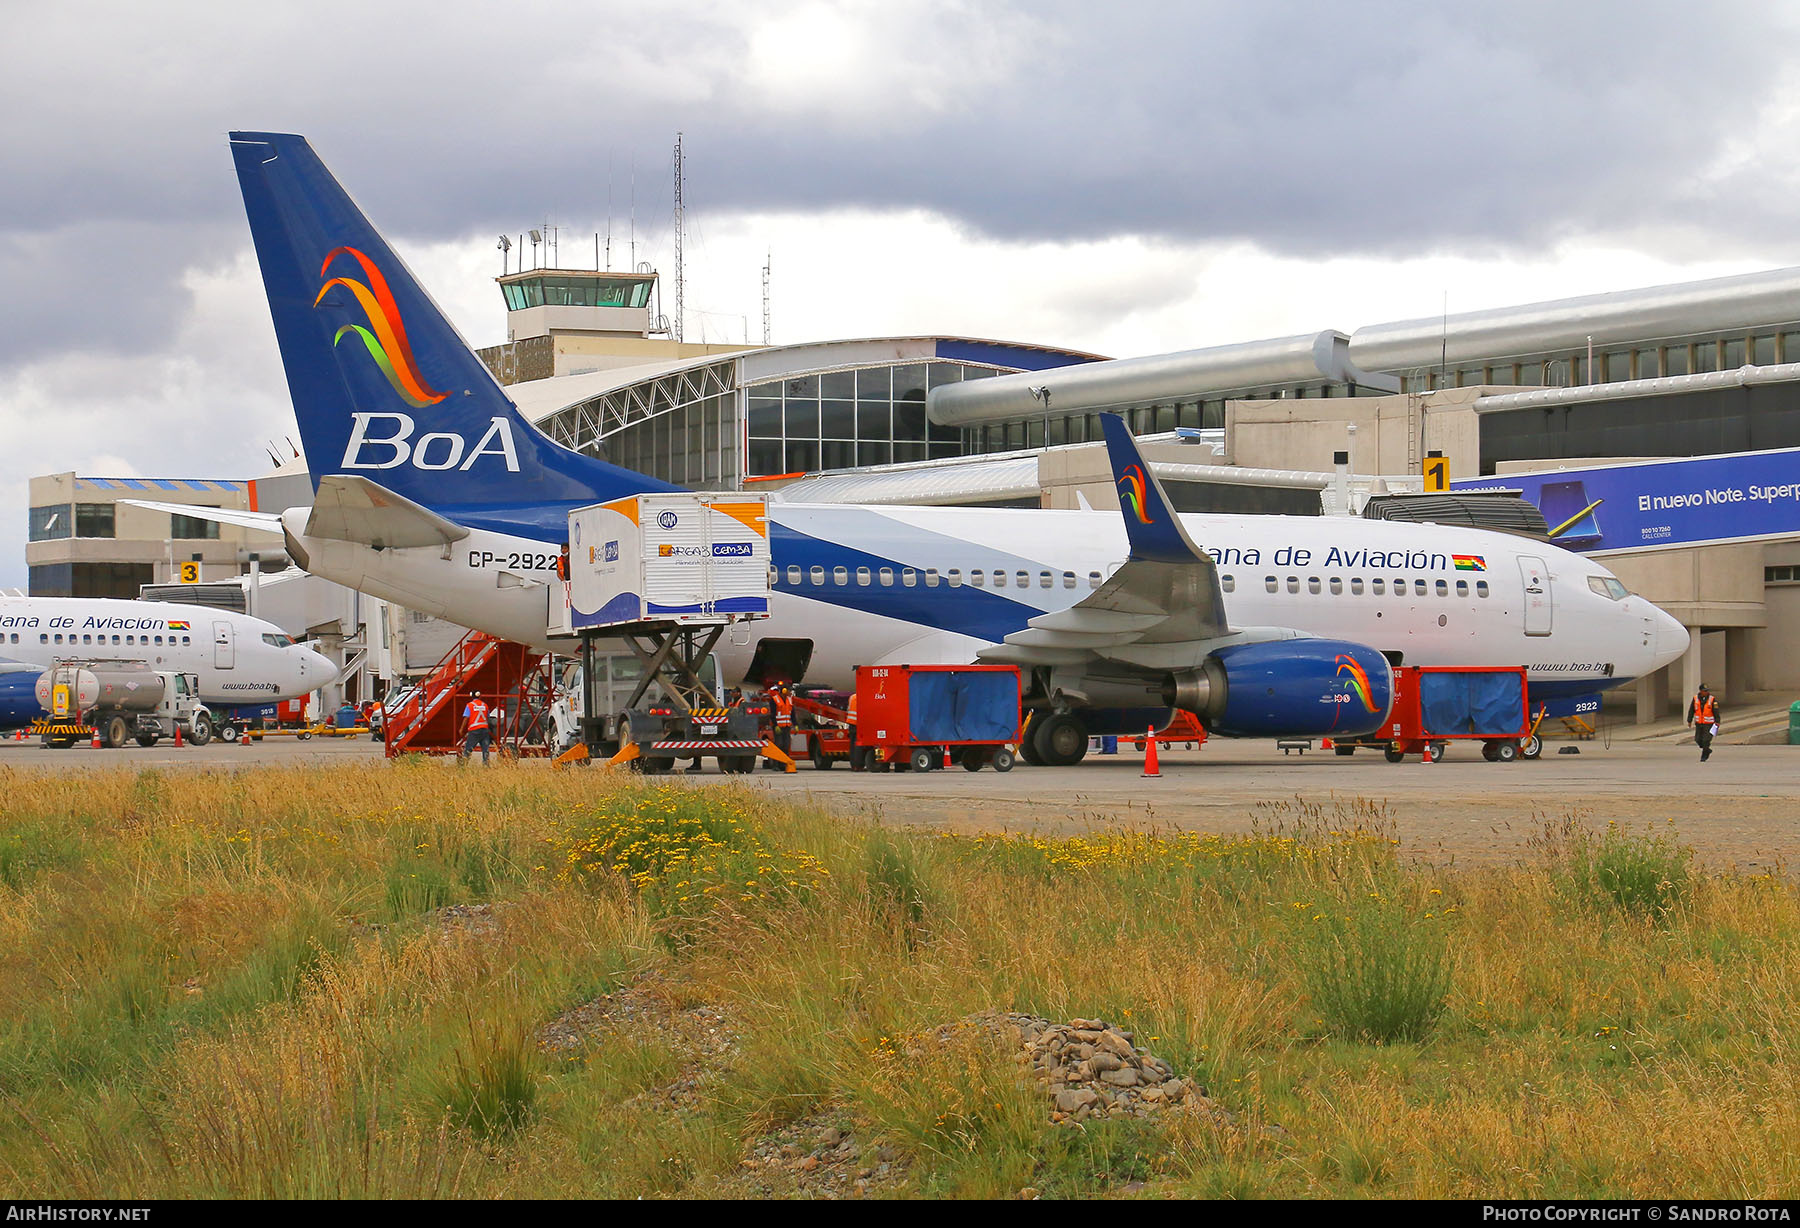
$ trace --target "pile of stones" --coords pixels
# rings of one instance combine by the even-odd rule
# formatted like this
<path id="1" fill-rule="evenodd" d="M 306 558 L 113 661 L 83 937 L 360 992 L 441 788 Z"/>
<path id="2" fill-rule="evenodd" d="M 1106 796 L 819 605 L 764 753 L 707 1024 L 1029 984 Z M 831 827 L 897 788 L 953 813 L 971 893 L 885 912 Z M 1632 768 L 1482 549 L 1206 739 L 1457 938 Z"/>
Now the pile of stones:
<path id="1" fill-rule="evenodd" d="M 1065 1124 L 1119 1117 L 1145 1117 L 1161 1110 L 1177 1107 L 1222 1114 L 1201 1085 L 1177 1075 L 1170 1063 L 1136 1046 L 1134 1032 L 1095 1019 L 1074 1019 L 1065 1024 L 1018 1013 L 981 1015 L 970 1021 L 986 1025 L 1007 1043 L 1019 1045 L 1019 1061 L 1045 1090 L 1053 1104 L 1051 1120 Z"/>

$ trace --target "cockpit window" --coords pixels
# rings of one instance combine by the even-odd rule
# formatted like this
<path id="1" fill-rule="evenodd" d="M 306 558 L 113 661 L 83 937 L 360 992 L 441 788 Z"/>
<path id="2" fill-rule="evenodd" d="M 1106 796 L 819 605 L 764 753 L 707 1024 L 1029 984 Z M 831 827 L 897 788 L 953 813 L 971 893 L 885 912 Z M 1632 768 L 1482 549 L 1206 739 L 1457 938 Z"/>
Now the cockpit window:
<path id="1" fill-rule="evenodd" d="M 288 635 L 277 633 L 265 633 L 260 637 L 264 643 L 277 647 L 285 647 L 292 646 L 295 641 Z"/>
<path id="2" fill-rule="evenodd" d="M 1629 596 L 1629 591 L 1620 581 L 1613 577 L 1592 576 L 1588 578 L 1588 584 L 1591 590 L 1600 595 L 1616 601 L 1621 600 Z"/>

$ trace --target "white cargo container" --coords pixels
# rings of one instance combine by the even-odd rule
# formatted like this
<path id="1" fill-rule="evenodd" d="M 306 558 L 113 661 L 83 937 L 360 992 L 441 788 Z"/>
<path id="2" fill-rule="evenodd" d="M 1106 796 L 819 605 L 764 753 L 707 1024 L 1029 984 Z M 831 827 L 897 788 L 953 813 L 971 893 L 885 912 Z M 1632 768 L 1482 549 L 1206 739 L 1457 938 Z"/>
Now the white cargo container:
<path id="1" fill-rule="evenodd" d="M 675 492 L 637 495 L 572 511 L 569 518 L 570 561 L 566 627 L 552 628 L 571 632 L 645 622 L 687 624 L 716 623 L 768 616 L 770 589 L 767 496 L 739 493 Z"/>

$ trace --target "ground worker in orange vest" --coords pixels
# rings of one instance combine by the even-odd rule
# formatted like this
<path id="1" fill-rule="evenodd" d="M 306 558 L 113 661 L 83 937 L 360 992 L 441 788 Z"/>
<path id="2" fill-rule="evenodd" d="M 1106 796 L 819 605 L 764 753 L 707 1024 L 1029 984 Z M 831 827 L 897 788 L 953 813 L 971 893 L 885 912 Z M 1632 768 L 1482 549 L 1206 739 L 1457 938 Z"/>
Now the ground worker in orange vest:
<path id="1" fill-rule="evenodd" d="M 857 739 L 857 694 L 852 690 L 846 708 L 848 719 L 847 725 L 851 747 L 849 759 L 851 771 L 865 771 L 868 749 L 859 745 Z"/>
<path id="2" fill-rule="evenodd" d="M 472 756 L 474 748 L 479 745 L 485 766 L 489 764 L 491 733 L 489 723 L 489 709 L 487 704 L 478 697 L 472 697 L 465 707 L 462 714 L 465 731 L 463 753 L 459 758 L 459 764 Z"/>
<path id="3" fill-rule="evenodd" d="M 1712 754 L 1712 740 L 1719 730 L 1719 704 L 1703 682 L 1689 706 L 1685 722 L 1694 729 L 1695 742 L 1701 749 L 1701 761 L 1705 762 Z"/>
<path id="4" fill-rule="evenodd" d="M 793 702 L 790 688 L 785 684 L 778 684 L 769 690 L 774 732 L 771 742 L 785 754 L 791 751 L 791 733 L 793 726 Z M 783 765 L 772 759 L 766 759 L 763 765 L 765 770 L 781 771 Z"/>

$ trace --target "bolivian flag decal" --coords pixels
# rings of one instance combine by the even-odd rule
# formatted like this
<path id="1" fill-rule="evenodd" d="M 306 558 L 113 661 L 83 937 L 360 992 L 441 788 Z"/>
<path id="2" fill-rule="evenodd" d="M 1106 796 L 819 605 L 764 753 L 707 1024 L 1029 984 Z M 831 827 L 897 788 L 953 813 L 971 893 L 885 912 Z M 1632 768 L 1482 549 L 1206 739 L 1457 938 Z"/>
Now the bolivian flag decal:
<path id="1" fill-rule="evenodd" d="M 1455 569 L 1461 571 L 1486 571 L 1485 556 L 1460 555 L 1451 555 Z"/>
<path id="2" fill-rule="evenodd" d="M 175 631 L 186 631 L 191 630 L 189 621 L 169 620 L 167 624 L 168 630 Z"/>

